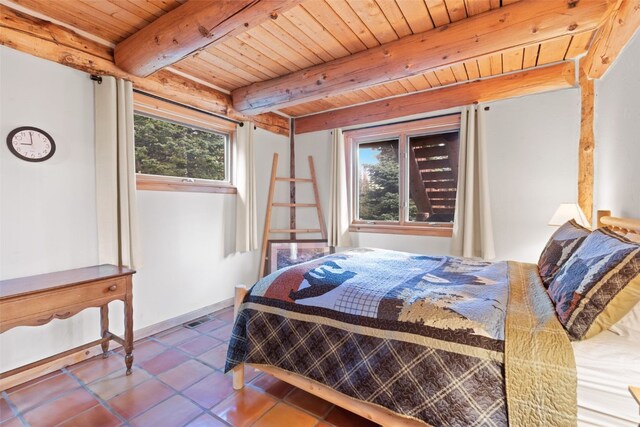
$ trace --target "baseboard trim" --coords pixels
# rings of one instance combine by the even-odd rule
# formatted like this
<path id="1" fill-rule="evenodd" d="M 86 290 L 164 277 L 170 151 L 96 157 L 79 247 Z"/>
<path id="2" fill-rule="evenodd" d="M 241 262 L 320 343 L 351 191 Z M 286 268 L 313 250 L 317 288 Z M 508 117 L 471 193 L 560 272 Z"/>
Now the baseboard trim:
<path id="1" fill-rule="evenodd" d="M 83 361 L 100 354 L 102 352 L 101 347 L 98 345 L 86 350 L 82 350 L 51 362 L 47 363 L 19 373 L 12 376 L 0 379 L 0 391 L 3 391 L 39 377 L 63 368 Z M 176 326 L 178 326 L 216 311 L 233 306 L 233 297 L 219 302 L 193 311 L 134 331 L 134 339 L 139 340 L 153 335 Z M 119 345 L 111 347 L 112 350 L 119 348 Z M 135 348 L 134 350 L 134 361 L 135 359 Z"/>
<path id="2" fill-rule="evenodd" d="M 202 308 L 176 317 L 142 328 L 134 332 L 134 336 L 135 340 L 139 340 L 171 328 L 191 321 L 195 319 L 225 308 L 233 306 L 234 298 L 230 298 L 219 302 Z"/>

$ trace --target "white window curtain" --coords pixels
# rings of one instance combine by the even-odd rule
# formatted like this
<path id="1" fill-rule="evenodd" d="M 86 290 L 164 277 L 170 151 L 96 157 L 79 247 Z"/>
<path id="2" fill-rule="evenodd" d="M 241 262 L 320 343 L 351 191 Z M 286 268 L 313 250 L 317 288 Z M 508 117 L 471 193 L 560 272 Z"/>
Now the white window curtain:
<path id="1" fill-rule="evenodd" d="M 96 185 L 99 262 L 136 268 L 140 266 L 140 250 L 138 234 L 138 219 L 137 214 L 134 139 L 133 91 L 131 82 L 103 75 L 101 82 L 94 82 L 96 161 Z"/>
<path id="2" fill-rule="evenodd" d="M 328 246 L 334 246 L 347 247 L 351 245 L 349 230 L 349 216 L 347 192 L 344 136 L 341 129 L 333 129 L 332 134 L 331 171 L 328 231 Z"/>
<path id="3" fill-rule="evenodd" d="M 481 258 L 486 260 L 495 258 L 495 254 L 489 192 L 486 147 L 486 123 L 484 106 L 466 106 L 462 111 L 460 135 L 459 170 L 458 176 L 457 199 L 455 211 L 451 251 L 453 255 L 476 258 Z"/>
<path id="4" fill-rule="evenodd" d="M 255 156 L 254 147 L 254 133 L 255 128 L 253 122 L 246 122 L 237 126 L 236 135 L 236 162 L 235 173 L 236 171 L 235 184 L 237 189 L 236 206 L 236 252 L 242 252 L 253 251 L 258 249 L 258 238 L 256 198 Z"/>

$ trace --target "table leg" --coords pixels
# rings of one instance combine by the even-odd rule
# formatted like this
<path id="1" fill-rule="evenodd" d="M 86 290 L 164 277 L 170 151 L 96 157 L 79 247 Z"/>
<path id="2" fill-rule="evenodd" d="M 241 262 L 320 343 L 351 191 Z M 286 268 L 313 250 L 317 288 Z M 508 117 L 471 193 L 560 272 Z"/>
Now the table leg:
<path id="1" fill-rule="evenodd" d="M 105 338 L 109 332 L 108 333 L 109 323 L 108 315 L 109 317 L 108 303 L 100 307 L 101 327 L 101 338 Z M 109 345 L 109 341 L 106 341 L 101 344 L 101 346 L 103 353 L 103 358 L 107 358 L 109 354 L 108 355 Z"/>
<path id="2" fill-rule="evenodd" d="M 125 343 L 124 347 L 125 351 L 125 362 L 127 369 L 126 374 L 130 376 L 133 362 L 133 310 L 132 297 L 131 280 L 129 277 L 129 284 L 125 300 Z"/>

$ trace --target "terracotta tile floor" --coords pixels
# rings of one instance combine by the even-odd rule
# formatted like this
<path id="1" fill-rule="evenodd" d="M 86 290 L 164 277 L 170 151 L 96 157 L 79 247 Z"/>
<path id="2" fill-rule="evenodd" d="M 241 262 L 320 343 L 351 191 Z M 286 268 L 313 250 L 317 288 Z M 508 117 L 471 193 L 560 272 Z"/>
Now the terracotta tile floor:
<path id="1" fill-rule="evenodd" d="M 52 373 L 0 393 L 0 427 L 37 426 L 78 426 L 82 427 L 119 426 L 169 427 L 174 426 L 204 427 L 210 426 L 339 427 L 374 426 L 370 422 L 272 377 L 251 369 L 245 373 L 246 387 L 239 392 L 233 391 L 231 377 L 222 373 L 231 328 L 233 314 L 230 308 L 206 316 L 207 321 L 192 329 L 180 326 L 134 343 L 134 372 L 129 376 L 124 375 L 124 363 L 122 350 L 112 351 L 106 360 L 100 356 Z"/>

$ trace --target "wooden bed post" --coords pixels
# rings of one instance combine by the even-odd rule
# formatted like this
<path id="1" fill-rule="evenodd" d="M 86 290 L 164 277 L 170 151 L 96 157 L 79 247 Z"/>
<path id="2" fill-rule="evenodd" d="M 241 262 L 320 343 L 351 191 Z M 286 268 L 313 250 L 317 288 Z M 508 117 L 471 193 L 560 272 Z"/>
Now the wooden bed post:
<path id="1" fill-rule="evenodd" d="M 240 306 L 248 290 L 245 285 L 235 285 L 234 306 L 234 319 L 237 318 Z M 244 364 L 242 363 L 235 367 L 232 371 L 233 379 L 233 387 L 235 390 L 239 390 L 243 388 L 244 384 Z"/>
<path id="2" fill-rule="evenodd" d="M 609 210 L 598 210 L 597 213 L 597 227 L 603 227 L 604 225 L 601 220 L 603 217 L 607 216 L 611 216 L 611 211 Z"/>

